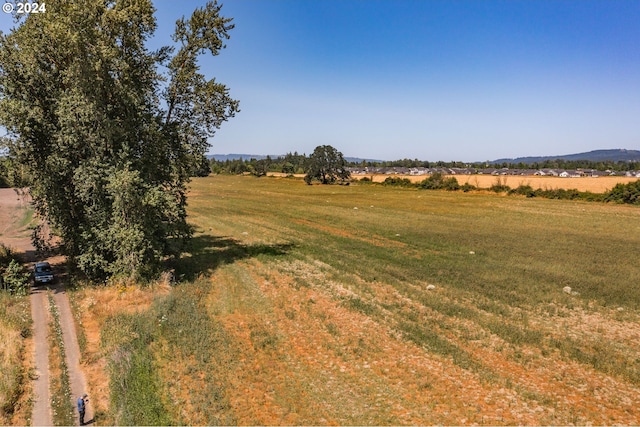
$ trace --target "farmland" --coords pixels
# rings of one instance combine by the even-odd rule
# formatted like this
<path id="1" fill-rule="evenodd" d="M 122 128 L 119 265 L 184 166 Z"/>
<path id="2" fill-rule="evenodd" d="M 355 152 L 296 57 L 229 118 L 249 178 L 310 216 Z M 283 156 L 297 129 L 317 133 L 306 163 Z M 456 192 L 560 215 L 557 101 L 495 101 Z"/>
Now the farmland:
<path id="1" fill-rule="evenodd" d="M 513 189 L 521 185 L 529 185 L 534 189 L 575 189 L 579 191 L 588 191 L 594 193 L 604 193 L 613 188 L 616 184 L 620 183 L 624 184 L 638 180 L 638 178 L 617 176 L 607 177 L 584 177 L 576 178 L 546 177 L 530 175 L 528 176 L 504 176 L 482 175 L 450 175 L 456 179 L 461 186 L 467 183 L 479 188 L 488 189 L 499 181 L 501 185 L 507 185 Z M 416 183 L 423 180 L 428 176 L 398 176 Z M 372 181 L 377 182 L 382 182 L 390 175 L 373 175 Z"/>
<path id="2" fill-rule="evenodd" d="M 528 185 L 535 189 L 549 190 L 562 189 L 569 190 L 574 189 L 579 191 L 597 193 L 604 193 L 612 189 L 615 185 L 620 183 L 625 184 L 637 181 L 638 178 L 622 176 L 592 177 L 569 178 L 531 175 L 523 176 L 513 175 L 497 176 L 491 175 L 474 174 L 470 175 L 447 175 L 446 178 L 453 177 L 457 180 L 460 185 L 469 184 L 481 189 L 487 189 L 499 182 L 499 184 L 515 188 L 521 185 Z M 359 180 L 367 178 L 376 183 L 382 183 L 386 179 L 391 177 L 407 179 L 413 183 L 418 183 L 429 177 L 429 175 L 400 175 L 378 174 L 366 174 L 362 175 L 352 175 L 352 178 Z M 276 177 L 285 177 L 287 174 L 270 172 L 269 175 Z M 294 176 L 298 178 L 303 178 L 305 174 L 299 174 Z"/>
<path id="3" fill-rule="evenodd" d="M 294 179 L 217 176 L 192 181 L 188 211 L 196 232 L 189 253 L 173 264 L 179 284 L 124 284 L 76 290 L 73 298 L 86 341 L 84 348 L 90 388 L 100 414 L 97 423 L 166 424 L 639 424 L 640 391 L 640 299 L 637 249 L 640 245 L 640 208 L 626 206 L 385 187 L 372 185 L 310 186 Z"/>

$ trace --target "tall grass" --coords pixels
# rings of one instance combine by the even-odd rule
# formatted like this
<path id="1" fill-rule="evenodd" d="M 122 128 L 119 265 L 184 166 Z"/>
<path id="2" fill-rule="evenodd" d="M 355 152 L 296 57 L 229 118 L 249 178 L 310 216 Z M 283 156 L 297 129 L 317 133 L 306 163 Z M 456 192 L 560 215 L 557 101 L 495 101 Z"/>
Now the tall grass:
<path id="1" fill-rule="evenodd" d="M 0 424 L 11 425 L 11 418 L 14 414 L 28 378 L 22 362 L 26 356 L 25 351 L 25 339 L 31 336 L 31 319 L 27 297 L 13 296 L 4 292 L 0 292 L 0 341 L 2 345 L 0 352 Z"/>

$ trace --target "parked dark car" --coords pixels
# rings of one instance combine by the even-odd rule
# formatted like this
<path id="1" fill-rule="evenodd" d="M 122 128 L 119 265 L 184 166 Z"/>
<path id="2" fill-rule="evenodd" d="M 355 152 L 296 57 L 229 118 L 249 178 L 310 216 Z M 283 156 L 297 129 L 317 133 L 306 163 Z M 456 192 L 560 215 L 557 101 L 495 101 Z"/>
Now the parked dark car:
<path id="1" fill-rule="evenodd" d="M 52 268 L 48 262 L 36 262 L 34 269 L 34 284 L 47 283 L 52 283 L 54 280 L 54 274 Z"/>

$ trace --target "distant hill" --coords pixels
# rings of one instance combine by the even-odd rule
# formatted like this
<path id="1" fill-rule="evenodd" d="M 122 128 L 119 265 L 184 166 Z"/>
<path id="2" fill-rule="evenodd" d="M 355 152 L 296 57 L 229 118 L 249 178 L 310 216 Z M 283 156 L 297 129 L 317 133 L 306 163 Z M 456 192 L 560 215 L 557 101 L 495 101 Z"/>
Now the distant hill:
<path id="1" fill-rule="evenodd" d="M 527 164 L 536 163 L 540 163 L 549 160 L 556 160 L 575 161 L 584 160 L 597 162 L 602 161 L 612 161 L 616 162 L 623 161 L 640 161 L 640 150 L 613 149 L 609 149 L 607 150 L 596 150 L 583 153 L 553 156 L 523 157 L 513 159 L 511 158 L 500 159 L 490 162 L 493 163 L 523 163 Z"/>

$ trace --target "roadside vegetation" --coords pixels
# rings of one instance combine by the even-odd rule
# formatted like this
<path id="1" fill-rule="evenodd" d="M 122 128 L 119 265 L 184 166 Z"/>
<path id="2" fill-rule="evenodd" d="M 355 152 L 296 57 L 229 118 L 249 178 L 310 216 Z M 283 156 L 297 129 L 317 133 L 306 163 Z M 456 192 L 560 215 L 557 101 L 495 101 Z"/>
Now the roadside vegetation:
<path id="1" fill-rule="evenodd" d="M 74 296 L 87 330 L 89 359 L 109 377 L 109 420 L 119 424 L 514 424 L 639 424 L 635 403 L 640 400 L 640 322 L 640 294 L 634 285 L 640 278 L 635 251 L 640 210 L 632 206 L 524 198 L 500 198 L 482 193 L 430 192 L 384 186 L 307 186 L 300 180 L 218 176 L 194 180 L 190 194 L 189 214 L 196 233 L 188 253 L 173 265 L 176 282 L 141 286 L 83 288 Z"/>
<path id="2" fill-rule="evenodd" d="M 28 301 L 29 275 L 26 271 L 18 254 L 7 246 L 0 244 L 0 344 L 0 398 L 0 424 L 11 424 L 13 415 L 18 411 L 28 378 L 23 361 L 25 354 L 26 339 L 31 336 L 31 324 L 30 307 Z"/>
<path id="3" fill-rule="evenodd" d="M 31 336 L 31 319 L 29 302 L 27 297 L 13 295 L 7 292 L 0 292 L 0 344 L 0 393 L 0 425 L 13 425 L 12 417 L 21 409 L 20 404 L 29 404 L 21 399 L 27 386 L 28 376 L 24 364 L 26 340 Z"/>
<path id="4" fill-rule="evenodd" d="M 20 255 L 10 248 L 0 242 L 0 292 L 5 292 L 13 295 L 24 296 L 28 294 L 30 282 L 30 275 L 24 266 Z"/>

